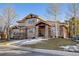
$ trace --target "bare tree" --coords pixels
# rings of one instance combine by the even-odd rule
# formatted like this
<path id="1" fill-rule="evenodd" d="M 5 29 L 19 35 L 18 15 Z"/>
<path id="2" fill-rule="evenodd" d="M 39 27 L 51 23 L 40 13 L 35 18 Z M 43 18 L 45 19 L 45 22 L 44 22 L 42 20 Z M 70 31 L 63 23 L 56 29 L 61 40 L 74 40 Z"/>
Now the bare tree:
<path id="1" fill-rule="evenodd" d="M 77 3 L 71 3 L 73 4 L 69 4 L 69 8 L 67 9 L 70 11 L 67 11 L 68 18 L 69 16 L 70 18 L 73 17 L 79 17 L 79 4 Z"/>
<path id="2" fill-rule="evenodd" d="M 56 34 L 55 32 L 56 35 L 56 38 L 58 38 L 59 34 L 59 30 L 58 21 L 58 17 L 60 13 L 60 4 L 54 3 L 53 4 L 49 4 L 48 10 L 47 10 L 50 15 L 51 13 L 52 19 L 54 19 L 56 21 L 55 26 L 56 32 L 55 30 Z"/>
<path id="3" fill-rule="evenodd" d="M 8 41 L 10 39 L 10 35 L 9 30 L 10 32 L 10 26 L 12 25 L 12 21 L 16 19 L 17 19 L 17 15 L 15 11 L 12 7 L 5 7 L 7 8 L 3 9 L 2 14 L 3 20 L 5 20 L 4 24 L 5 22 L 4 30 L 7 34 Z"/>

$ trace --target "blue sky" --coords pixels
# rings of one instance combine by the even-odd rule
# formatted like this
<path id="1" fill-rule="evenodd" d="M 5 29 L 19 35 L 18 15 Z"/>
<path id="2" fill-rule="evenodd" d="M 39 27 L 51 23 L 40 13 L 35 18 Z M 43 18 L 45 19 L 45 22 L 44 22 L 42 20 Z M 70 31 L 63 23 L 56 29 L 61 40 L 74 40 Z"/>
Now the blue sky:
<path id="1" fill-rule="evenodd" d="M 5 4 L 0 4 L 0 12 L 2 8 L 3 9 L 8 6 L 13 6 L 11 7 L 15 8 L 16 12 L 17 13 L 19 17 L 18 20 L 20 20 L 26 16 L 31 13 L 38 15 L 44 18 L 44 19 L 48 19 L 48 15 L 47 11 L 48 5 L 47 3 L 17 3 L 11 4 L 7 4 L 3 3 Z M 68 4 L 61 4 L 61 9 L 62 13 L 60 15 L 60 19 L 61 17 L 60 21 L 63 21 L 65 16 L 65 12 L 67 11 Z M 50 19 L 49 18 L 49 20 L 50 20 Z"/>

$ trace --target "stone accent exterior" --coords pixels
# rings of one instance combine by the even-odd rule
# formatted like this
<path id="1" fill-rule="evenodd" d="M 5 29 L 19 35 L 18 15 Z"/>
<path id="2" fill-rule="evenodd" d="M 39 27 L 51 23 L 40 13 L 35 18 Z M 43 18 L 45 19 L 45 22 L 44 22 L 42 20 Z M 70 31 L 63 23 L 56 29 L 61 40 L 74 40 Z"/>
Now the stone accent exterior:
<path id="1" fill-rule="evenodd" d="M 49 25 L 45 26 L 45 38 L 48 38 L 48 34 L 49 36 L 48 31 L 48 26 Z"/>
<path id="2" fill-rule="evenodd" d="M 38 26 L 36 26 L 36 34 L 35 32 L 36 36 L 34 37 L 38 38 Z"/>

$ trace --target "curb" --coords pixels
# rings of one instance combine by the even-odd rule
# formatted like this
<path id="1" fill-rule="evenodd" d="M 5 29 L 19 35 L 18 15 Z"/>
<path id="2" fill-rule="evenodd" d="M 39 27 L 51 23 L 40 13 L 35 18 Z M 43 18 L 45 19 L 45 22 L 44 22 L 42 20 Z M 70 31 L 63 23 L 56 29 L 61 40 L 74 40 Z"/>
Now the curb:
<path id="1" fill-rule="evenodd" d="M 64 56 L 79 56 L 79 53 L 74 52 L 62 51 L 57 50 L 53 50 L 41 49 L 29 48 L 25 49 L 27 50 L 37 52 L 50 54 L 54 54 Z M 24 48 L 23 50 L 25 50 Z"/>
<path id="2" fill-rule="evenodd" d="M 14 46 L 15 47 L 16 47 L 23 50 L 28 51 L 32 51 L 42 53 L 50 54 L 54 54 L 62 56 L 79 56 L 79 53 L 73 52 L 64 51 L 54 50 L 43 49 L 39 49 L 26 47 L 18 46 L 20 47 Z"/>

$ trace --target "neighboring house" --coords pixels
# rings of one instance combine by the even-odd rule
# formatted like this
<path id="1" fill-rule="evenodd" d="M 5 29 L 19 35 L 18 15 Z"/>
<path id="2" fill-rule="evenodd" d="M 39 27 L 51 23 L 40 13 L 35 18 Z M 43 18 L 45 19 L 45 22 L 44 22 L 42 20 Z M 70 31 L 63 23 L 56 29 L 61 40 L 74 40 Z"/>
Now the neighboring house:
<path id="1" fill-rule="evenodd" d="M 55 38 L 56 37 L 56 33 L 55 32 L 56 31 L 56 28 L 55 28 L 55 23 L 57 23 L 55 21 L 49 21 L 48 20 L 47 21 L 36 15 L 33 14 L 30 14 L 25 17 L 25 18 L 19 21 L 17 21 L 18 25 L 17 25 L 17 28 L 12 29 L 12 31 L 11 31 L 12 33 L 11 34 L 17 36 L 17 37 L 22 39 L 23 38 L 23 39 L 26 39 L 26 38 L 38 38 L 38 37 L 43 37 L 43 38 Z M 58 24 L 59 24 L 59 28 L 58 28 L 58 36 L 60 37 L 62 35 L 60 35 L 60 32 L 63 33 L 63 38 L 66 38 L 67 37 L 67 34 L 63 32 L 66 32 L 66 28 L 65 28 L 65 25 L 63 26 L 61 25 L 61 27 L 60 26 L 61 23 L 59 21 Z M 64 31 L 60 31 L 60 28 Z M 14 34 L 15 32 L 16 34 Z M 62 27 L 62 28 L 61 27 Z M 17 35 L 18 35 L 18 36 Z"/>

